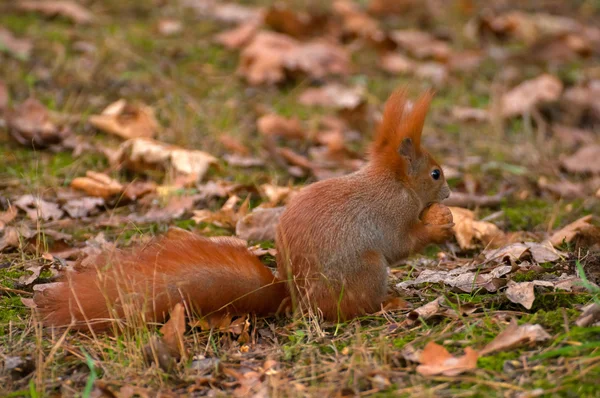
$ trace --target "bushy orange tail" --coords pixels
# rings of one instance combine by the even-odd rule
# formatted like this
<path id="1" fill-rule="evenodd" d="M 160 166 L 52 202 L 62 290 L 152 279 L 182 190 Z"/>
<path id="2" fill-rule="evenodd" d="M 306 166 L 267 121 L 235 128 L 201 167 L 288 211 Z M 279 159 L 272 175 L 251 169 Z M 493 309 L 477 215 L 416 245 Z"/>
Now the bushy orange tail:
<path id="1" fill-rule="evenodd" d="M 36 293 L 34 301 L 42 321 L 46 326 L 70 326 L 76 329 L 87 329 L 100 330 L 108 328 L 114 319 L 127 319 L 141 315 L 144 322 L 162 322 L 176 303 L 184 303 L 188 309 L 201 316 L 227 311 L 232 314 L 250 313 L 263 314 L 275 313 L 287 293 L 285 285 L 277 281 L 273 274 L 245 246 L 242 242 L 234 238 L 223 238 L 209 239 L 185 232 L 168 234 L 144 246 L 128 250 L 115 251 L 98 257 L 94 265 L 81 272 L 71 272 L 57 285 Z"/>

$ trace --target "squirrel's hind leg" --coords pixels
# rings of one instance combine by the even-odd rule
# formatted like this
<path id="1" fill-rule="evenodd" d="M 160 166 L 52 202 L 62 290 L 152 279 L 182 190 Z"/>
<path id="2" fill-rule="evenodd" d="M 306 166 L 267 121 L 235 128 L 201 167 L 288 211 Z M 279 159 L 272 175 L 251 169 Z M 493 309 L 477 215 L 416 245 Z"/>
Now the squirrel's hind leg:
<path id="1" fill-rule="evenodd" d="M 320 310 L 327 321 L 342 321 L 362 315 L 379 311 L 387 295 L 387 271 L 388 263 L 382 254 L 376 251 L 368 251 L 363 254 L 359 270 L 352 273 L 342 280 L 331 281 L 323 277 L 310 288 L 311 300 Z"/>

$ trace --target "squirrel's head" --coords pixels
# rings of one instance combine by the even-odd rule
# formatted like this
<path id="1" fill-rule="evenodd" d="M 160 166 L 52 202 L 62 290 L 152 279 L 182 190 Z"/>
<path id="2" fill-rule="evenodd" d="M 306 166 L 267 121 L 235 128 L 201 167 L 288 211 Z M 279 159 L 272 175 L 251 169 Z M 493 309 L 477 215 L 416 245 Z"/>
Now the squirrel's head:
<path id="1" fill-rule="evenodd" d="M 378 129 L 376 138 L 371 148 L 371 164 L 378 169 L 384 169 L 415 191 L 424 205 L 441 201 L 449 196 L 450 190 L 446 181 L 441 167 L 426 150 L 421 147 L 421 136 L 425 119 L 433 94 L 432 92 L 427 92 L 417 99 L 409 111 L 406 102 L 406 92 L 401 89 L 394 92 L 386 102 L 383 119 Z"/>

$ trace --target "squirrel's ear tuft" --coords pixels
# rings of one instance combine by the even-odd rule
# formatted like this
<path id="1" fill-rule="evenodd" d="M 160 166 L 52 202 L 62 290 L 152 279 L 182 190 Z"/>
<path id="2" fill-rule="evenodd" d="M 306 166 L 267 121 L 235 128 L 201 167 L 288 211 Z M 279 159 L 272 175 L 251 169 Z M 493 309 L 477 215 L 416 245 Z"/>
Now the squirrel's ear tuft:
<path id="1" fill-rule="evenodd" d="M 388 167 L 399 172 L 406 171 L 408 160 L 415 160 L 421 153 L 421 135 L 426 115 L 434 92 L 428 91 L 420 96 L 409 111 L 406 108 L 406 91 L 403 87 L 393 93 L 386 102 L 382 121 L 378 128 L 376 137 L 371 148 L 372 159 L 382 162 Z"/>
<path id="2" fill-rule="evenodd" d="M 433 95 L 433 91 L 427 91 L 419 97 L 408 114 L 407 113 L 398 127 L 397 133 L 400 137 L 400 139 L 408 138 L 412 139 L 416 153 L 419 154 L 420 150 L 421 136 L 425 120 Z"/>

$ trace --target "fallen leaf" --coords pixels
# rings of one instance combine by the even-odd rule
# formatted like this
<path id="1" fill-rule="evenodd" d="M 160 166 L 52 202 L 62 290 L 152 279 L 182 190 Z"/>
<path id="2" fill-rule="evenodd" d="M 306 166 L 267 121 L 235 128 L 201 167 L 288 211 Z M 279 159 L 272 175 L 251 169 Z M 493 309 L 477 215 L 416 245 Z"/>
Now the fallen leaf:
<path id="1" fill-rule="evenodd" d="M 533 282 L 523 282 L 517 283 L 510 281 L 507 289 L 505 292 L 506 296 L 511 302 L 515 303 L 520 304 L 528 310 L 532 308 L 533 303 L 535 299 L 534 284 Z"/>
<path id="2" fill-rule="evenodd" d="M 105 202 L 103 198 L 93 197 L 85 197 L 80 199 L 72 199 L 70 200 L 62 206 L 63 210 L 72 218 L 81 218 L 97 214 L 100 208 L 104 206 Z"/>
<path id="3" fill-rule="evenodd" d="M 393 297 L 383 302 L 382 306 L 384 311 L 406 310 L 412 308 L 411 304 L 405 300 L 399 297 Z"/>
<path id="4" fill-rule="evenodd" d="M 397 30 L 391 32 L 390 36 L 397 45 L 418 59 L 433 59 L 439 61 L 445 61 L 450 57 L 451 49 L 448 43 L 437 39 L 427 32 L 416 30 Z"/>
<path id="5" fill-rule="evenodd" d="M 561 162 L 562 166 L 568 171 L 572 173 L 585 173 L 600 174 L 600 156 L 600 145 L 586 145 L 573 154 L 562 159 Z"/>
<path id="6" fill-rule="evenodd" d="M 421 319 L 426 320 L 436 315 L 445 310 L 446 309 L 442 309 L 441 304 L 445 299 L 443 296 L 441 296 L 430 302 L 411 311 L 407 316 L 408 320 L 415 321 Z"/>
<path id="7" fill-rule="evenodd" d="M 447 82 L 448 76 L 448 71 L 447 67 L 443 64 L 436 62 L 427 62 L 425 63 L 417 64 L 415 71 L 415 76 L 422 79 L 428 80 L 437 86 L 443 85 Z"/>
<path id="8" fill-rule="evenodd" d="M 18 213 L 18 209 L 14 206 L 9 206 L 7 210 L 6 211 L 0 212 L 0 225 L 5 225 L 11 223 L 16 217 Z"/>
<path id="9" fill-rule="evenodd" d="M 469 210 L 457 207 L 450 207 L 455 225 L 454 228 L 455 236 L 462 250 L 476 248 L 475 239 L 486 245 L 493 241 L 500 242 L 504 237 L 504 233 L 494 224 L 487 222 L 475 220 L 475 216 L 473 212 Z"/>
<path id="10" fill-rule="evenodd" d="M 157 188 L 157 184 L 152 181 L 146 181 L 136 180 L 126 185 L 123 191 L 123 195 L 130 200 L 135 200 L 140 198 L 150 193 L 156 192 Z"/>
<path id="11" fill-rule="evenodd" d="M 586 215 L 552 234 L 549 240 L 553 246 L 560 246 L 563 242 L 570 243 L 581 237 L 583 240 L 592 242 L 595 240 L 597 243 L 600 239 L 600 228 L 590 222 L 594 219 L 593 215 Z"/>
<path id="12" fill-rule="evenodd" d="M 174 196 L 170 196 L 166 205 L 161 207 L 152 207 L 145 215 L 134 217 L 134 221 L 141 222 L 154 222 L 167 221 L 180 218 L 185 214 L 189 212 L 194 208 L 194 204 L 197 200 L 197 196 L 191 196 L 178 195 Z"/>
<path id="13" fill-rule="evenodd" d="M 372 40 L 377 43 L 385 40 L 386 36 L 379 26 L 379 22 L 365 13 L 353 2 L 345 0 L 336 0 L 333 4 L 333 13 L 341 17 L 342 21 L 342 30 L 346 36 L 367 38 Z"/>
<path id="14" fill-rule="evenodd" d="M 560 103 L 563 117 L 562 123 L 572 125 L 579 125 L 583 123 L 590 125 L 596 124 L 600 122 L 600 79 L 592 79 L 583 84 L 577 85 L 569 88 L 565 91 Z"/>
<path id="15" fill-rule="evenodd" d="M 0 238 L 0 252 L 4 251 L 5 249 L 18 248 L 22 247 L 31 238 L 37 235 L 37 232 L 32 230 L 25 226 L 19 227 L 15 227 L 9 226 L 4 229 L 2 238 Z"/>
<path id="16" fill-rule="evenodd" d="M 134 171 L 145 172 L 151 170 L 159 170 L 172 172 L 176 175 L 179 174 L 187 176 L 193 176 L 196 181 L 202 179 L 211 165 L 216 163 L 217 159 L 213 156 L 205 152 L 197 150 L 189 150 L 175 146 L 166 144 L 147 138 L 135 138 L 126 141 L 121 144 L 115 158 L 118 162 L 122 162 L 125 167 Z"/>
<path id="17" fill-rule="evenodd" d="M 47 1 L 21 1 L 17 3 L 17 8 L 26 11 L 36 11 L 52 17 L 58 15 L 69 19 L 76 23 L 83 24 L 87 24 L 93 22 L 93 14 L 81 5 L 72 1 L 63 0 L 63 1 Z"/>
<path id="18" fill-rule="evenodd" d="M 18 38 L 13 35 L 10 31 L 4 28 L 0 27 L 0 51 L 4 51 L 12 55 L 21 60 L 26 60 L 30 57 L 33 46 L 32 42 L 28 39 L 24 38 Z"/>
<path id="19" fill-rule="evenodd" d="M 218 21 L 229 23 L 242 23 L 249 20 L 254 20 L 260 18 L 263 12 L 261 8 L 252 7 L 240 4 L 223 2 L 219 0 L 183 0 L 181 5 L 194 9 L 199 16 L 212 18 Z"/>
<path id="20" fill-rule="evenodd" d="M 171 309 L 169 313 L 170 317 L 168 321 L 164 324 L 160 330 L 162 336 L 162 340 L 174 357 L 178 359 L 186 357 L 186 353 L 183 336 L 186 328 L 185 315 L 185 308 L 181 303 L 177 303 L 173 309 Z"/>
<path id="21" fill-rule="evenodd" d="M 116 180 L 105 174 L 91 171 L 86 171 L 86 177 L 78 177 L 73 179 L 71 183 L 71 187 L 85 192 L 91 196 L 108 199 L 120 194 L 123 192 L 123 185 Z"/>
<path id="22" fill-rule="evenodd" d="M 306 138 L 306 134 L 302 128 L 299 119 L 295 118 L 287 118 L 274 114 L 269 114 L 264 116 L 263 116 L 257 120 L 257 128 L 260 133 L 266 136 L 277 136 L 289 139 L 297 139 L 302 140 Z"/>
<path id="23" fill-rule="evenodd" d="M 273 30 L 297 38 L 303 38 L 311 36 L 319 35 L 327 25 L 327 16 L 324 14 L 320 14 L 304 11 L 297 11 L 291 9 L 283 3 L 276 3 L 267 9 L 264 18 L 264 22 Z"/>
<path id="24" fill-rule="evenodd" d="M 460 290 L 460 291 L 469 293 L 475 290 L 484 289 L 489 292 L 494 292 L 506 284 L 506 280 L 499 278 L 511 272 L 511 266 L 500 266 L 489 270 L 471 269 L 474 267 L 470 266 L 457 268 L 448 271 L 442 270 L 423 270 L 416 279 L 402 282 L 396 286 L 400 288 L 404 288 L 425 283 L 442 283 L 446 285 Z"/>
<path id="25" fill-rule="evenodd" d="M 531 112 L 536 107 L 544 103 L 553 102 L 558 100 L 563 90 L 563 85 L 561 81 L 554 76 L 547 74 L 543 74 L 533 79 L 525 81 L 504 94 L 501 99 L 502 116 L 507 118 Z"/>
<path id="26" fill-rule="evenodd" d="M 273 240 L 275 237 L 275 232 L 279 219 L 279 218 L 285 209 L 284 207 L 278 207 L 274 208 L 259 208 L 255 209 L 249 214 L 239 220 L 236 225 L 236 235 L 242 239 L 249 241 Z"/>
<path id="27" fill-rule="evenodd" d="M 529 324 L 518 325 L 516 320 L 512 319 L 510 325 L 500 333 L 479 352 L 481 356 L 490 354 L 495 352 L 509 350 L 520 346 L 543 341 L 550 339 L 552 337 L 538 324 L 533 325 Z"/>
<path id="28" fill-rule="evenodd" d="M 451 111 L 452 117 L 458 121 L 465 122 L 486 122 L 489 118 L 489 111 L 485 109 L 475 108 L 466 107 L 454 106 Z"/>
<path id="29" fill-rule="evenodd" d="M 575 322 L 576 325 L 580 327 L 585 327 L 596 326 L 600 325 L 600 306 L 597 302 L 593 302 L 582 308 L 582 313 Z"/>
<path id="30" fill-rule="evenodd" d="M 447 376 L 456 376 L 465 372 L 473 370 L 477 368 L 478 352 L 469 347 L 465 347 L 465 355 L 461 357 L 453 357 L 443 346 L 439 345 L 432 341 L 427 344 L 421 353 L 420 360 L 421 365 L 417 366 L 417 372 L 425 376 L 431 376 L 441 374 Z"/>
<path id="31" fill-rule="evenodd" d="M 336 83 L 331 83 L 318 88 L 308 88 L 298 98 L 299 103 L 310 106 L 315 106 L 332 107 L 338 109 L 354 110 L 360 106 L 365 102 L 365 96 L 364 87 L 360 86 L 350 87 L 346 87 Z"/>
<path id="32" fill-rule="evenodd" d="M 396 52 L 388 52 L 380 57 L 379 64 L 383 70 L 389 73 L 394 74 L 405 74 L 412 73 L 416 70 L 417 64 L 416 62 L 401 54 Z"/>
<path id="33" fill-rule="evenodd" d="M 270 206 L 275 206 L 281 203 L 285 203 L 290 200 L 293 195 L 298 191 L 292 187 L 284 186 L 279 186 L 271 184 L 263 184 L 260 186 L 260 190 L 263 197 L 266 197 Z"/>
<path id="34" fill-rule="evenodd" d="M 565 257 L 566 257 L 566 254 L 556 250 L 548 242 L 544 243 L 526 242 L 522 243 L 513 243 L 497 249 L 495 250 L 486 250 L 484 253 L 486 260 L 495 259 L 503 260 L 507 259 L 511 261 L 522 261 L 527 259 L 531 259 L 537 263 L 553 262 Z"/>
<path id="35" fill-rule="evenodd" d="M 575 183 L 568 180 L 564 180 L 557 182 L 549 182 L 546 177 L 543 176 L 538 179 L 538 186 L 542 189 L 553 194 L 554 194 L 560 198 L 569 199 L 580 198 L 585 196 L 586 186 L 582 183 Z"/>
<path id="36" fill-rule="evenodd" d="M 262 20 L 250 20 L 243 23 L 232 29 L 220 33 L 215 36 L 215 41 L 218 43 L 231 50 L 243 48 L 245 46 L 251 41 L 262 25 Z"/>
<path id="37" fill-rule="evenodd" d="M 56 203 L 48 202 L 36 196 L 28 194 L 22 196 L 15 201 L 14 205 L 27 213 L 28 217 L 34 221 L 40 219 L 45 221 L 52 220 L 57 220 L 61 218 L 64 213 Z"/>
<path id="38" fill-rule="evenodd" d="M 148 106 L 141 104 L 131 104 L 121 99 L 106 107 L 104 111 L 99 115 L 92 115 L 89 119 L 90 124 L 98 129 L 125 139 L 138 138 L 151 138 L 158 132 L 159 125 L 154 115 L 154 111 Z"/>
<path id="39" fill-rule="evenodd" d="M 228 154 L 223 156 L 223 159 L 230 165 L 241 167 L 259 167 L 264 166 L 265 162 L 261 159 L 248 156 L 246 157 L 235 154 L 232 155 Z"/>
<path id="40" fill-rule="evenodd" d="M 213 224 L 223 228 L 228 228 L 233 229 L 239 220 L 247 214 L 248 210 L 249 197 L 241 204 L 236 211 L 237 204 L 241 199 L 237 196 L 233 194 L 225 203 L 220 210 L 213 212 L 207 209 L 199 210 L 195 210 L 192 219 L 197 223 L 205 222 Z"/>
<path id="41" fill-rule="evenodd" d="M 287 73 L 300 72 L 314 78 L 319 79 L 332 74 L 345 75 L 349 73 L 350 58 L 348 52 L 340 47 L 325 41 L 313 41 L 306 43 L 300 43 L 291 37 L 276 33 L 263 31 L 256 34 L 250 43 L 241 53 L 238 74 L 242 75 L 252 85 L 279 83 L 285 79 Z"/>
<path id="42" fill-rule="evenodd" d="M 219 142 L 229 150 L 238 154 L 246 156 L 250 154 L 249 148 L 243 144 L 237 139 L 231 136 L 227 135 L 219 135 Z"/>
<path id="43" fill-rule="evenodd" d="M 7 111 L 6 122 L 10 133 L 13 138 L 22 145 L 29 146 L 36 148 L 45 148 L 51 145 L 60 143 L 63 139 L 64 135 L 60 133 L 56 125 L 50 120 L 50 116 L 47 108 L 34 98 L 29 98 L 11 111 Z"/>
<path id="44" fill-rule="evenodd" d="M 183 25 L 181 21 L 173 19 L 162 19 L 158 21 L 157 29 L 159 33 L 164 36 L 171 36 L 175 35 L 179 33 L 183 30 Z"/>

